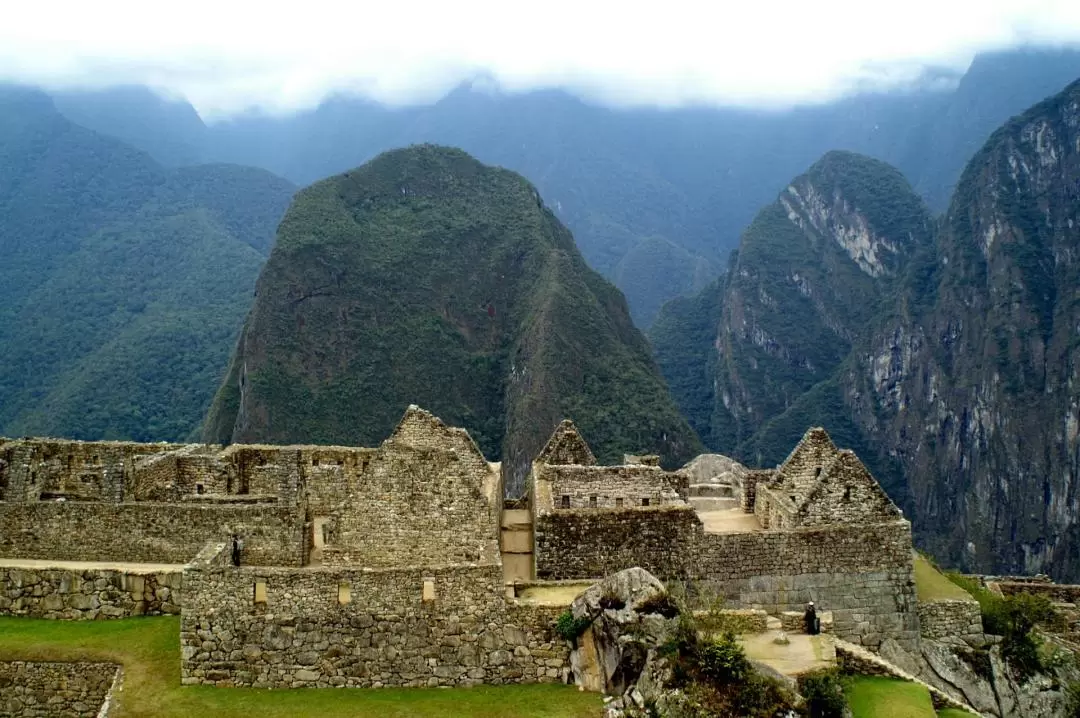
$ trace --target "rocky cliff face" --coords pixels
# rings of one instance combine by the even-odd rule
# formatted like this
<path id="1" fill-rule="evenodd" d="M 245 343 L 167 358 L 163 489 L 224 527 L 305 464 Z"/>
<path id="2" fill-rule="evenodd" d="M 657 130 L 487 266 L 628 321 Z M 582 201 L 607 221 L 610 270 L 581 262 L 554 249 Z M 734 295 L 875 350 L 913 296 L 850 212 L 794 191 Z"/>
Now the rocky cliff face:
<path id="1" fill-rule="evenodd" d="M 570 234 L 547 209 L 534 188 L 515 173 L 482 165 L 461 151 L 428 145 L 385 153 L 360 168 L 313 185 L 299 193 L 279 229 L 277 241 L 257 284 L 257 296 L 223 385 L 206 421 L 206 438 L 213 441 L 303 442 L 372 445 L 386 437 L 407 404 L 422 403 L 449 423 L 466 427 L 490 459 L 501 458 L 511 491 L 518 489 L 531 461 L 561 418 L 574 418 L 602 460 L 616 462 L 624 452 L 651 451 L 673 464 L 690 458 L 701 446 L 673 404 L 641 334 L 634 328 L 621 293 L 586 266 Z"/>
<path id="2" fill-rule="evenodd" d="M 782 447 L 809 424 L 825 424 L 840 443 L 854 447 L 910 515 L 919 541 L 943 560 L 969 569 L 1010 572 L 1049 572 L 1073 580 L 1080 576 L 1080 379 L 1075 352 L 1080 334 L 1080 82 L 1002 126 L 968 165 L 947 213 L 935 226 L 902 181 L 864 158 L 842 157 L 848 164 L 839 173 L 848 182 L 828 187 L 820 167 L 839 160 L 830 154 L 784 192 L 748 229 L 728 279 L 713 288 L 713 295 L 669 307 L 659 321 L 655 342 L 676 338 L 657 353 L 677 393 L 691 375 L 709 377 L 712 415 L 703 418 L 699 398 L 676 396 L 710 446 L 752 464 L 770 464 L 782 458 Z M 859 187 L 873 187 L 872 199 L 856 194 Z M 710 316 L 703 306 L 722 308 Z"/>
<path id="3" fill-rule="evenodd" d="M 1079 384 L 1077 352 L 1080 320 L 1080 87 L 1079 82 L 999 129 L 966 169 L 940 231 L 934 253 L 914 272 L 899 313 L 881 328 L 853 362 L 849 402 L 871 440 L 880 444 L 905 467 L 918 534 L 935 551 L 972 567 L 1030 573 L 1044 571 L 1072 579 L 1079 577 L 1077 511 L 1080 506 L 1080 455 L 1077 443 Z"/>

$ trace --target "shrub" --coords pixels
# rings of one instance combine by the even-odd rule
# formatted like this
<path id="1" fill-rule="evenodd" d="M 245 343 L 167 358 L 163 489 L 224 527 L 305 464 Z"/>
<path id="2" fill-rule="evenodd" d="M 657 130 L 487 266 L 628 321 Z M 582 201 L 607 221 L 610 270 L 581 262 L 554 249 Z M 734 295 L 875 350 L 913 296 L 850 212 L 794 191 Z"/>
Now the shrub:
<path id="1" fill-rule="evenodd" d="M 574 642 L 588 629 L 592 622 L 589 618 L 575 618 L 570 610 L 568 610 L 559 615 L 555 624 L 555 631 L 559 636 L 568 641 Z"/>
<path id="2" fill-rule="evenodd" d="M 980 604 L 984 631 L 1002 636 L 1002 655 L 1021 677 L 1028 677 L 1044 668 L 1039 653 L 1040 642 L 1034 632 L 1036 625 L 1055 622 L 1058 618 L 1051 602 L 1045 596 L 1022 593 L 1003 597 L 991 592 L 976 579 L 951 572 L 948 578 L 971 594 Z"/>
<path id="3" fill-rule="evenodd" d="M 639 614 L 658 614 L 668 619 L 681 615 L 681 611 L 676 601 L 667 593 L 660 593 L 652 596 L 641 603 L 638 608 Z"/>
<path id="4" fill-rule="evenodd" d="M 809 718 L 843 718 L 847 706 L 839 673 L 833 669 L 813 672 L 800 677 L 800 691 L 806 700 L 806 713 Z"/>
<path id="5" fill-rule="evenodd" d="M 695 663 L 698 671 L 702 676 L 713 682 L 722 684 L 739 682 L 745 679 L 751 668 L 743 650 L 732 633 L 724 633 L 720 637 L 707 641 L 703 641 L 698 647 Z"/>

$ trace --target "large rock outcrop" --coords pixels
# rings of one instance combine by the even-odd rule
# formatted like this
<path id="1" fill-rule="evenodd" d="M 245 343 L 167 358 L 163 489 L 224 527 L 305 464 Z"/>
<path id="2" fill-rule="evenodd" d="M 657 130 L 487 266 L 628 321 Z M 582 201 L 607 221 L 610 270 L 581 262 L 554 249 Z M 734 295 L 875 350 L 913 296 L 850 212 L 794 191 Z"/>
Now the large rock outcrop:
<path id="1" fill-rule="evenodd" d="M 664 585 L 644 569 L 635 567 L 615 573 L 592 586 L 574 600 L 570 609 L 574 619 L 590 625 L 577 640 L 571 656 L 571 665 L 576 683 L 587 690 L 602 692 L 614 698 L 606 704 L 605 715 L 611 717 L 629 715 L 661 700 L 671 679 L 671 665 L 659 650 L 673 630 L 678 614 L 670 609 L 671 605 Z"/>
<path id="2" fill-rule="evenodd" d="M 651 450 L 674 466 L 696 454 L 701 445 L 672 402 L 645 340 L 632 323 L 621 293 L 585 265 L 570 233 L 545 206 L 535 188 L 517 174 L 481 164 L 460 150 L 424 145 L 385 153 L 359 168 L 312 185 L 299 193 L 280 226 L 276 243 L 257 284 L 257 294 L 224 382 L 206 419 L 204 439 L 213 441 L 374 445 L 389 433 L 405 405 L 422 403 L 450 423 L 466 427 L 489 458 L 501 458 L 510 492 L 520 490 L 531 462 L 561 419 L 572 418 L 589 438 L 600 459 L 614 464 L 625 451 Z"/>
<path id="3" fill-rule="evenodd" d="M 1068 665 L 1048 669 L 1047 673 L 1022 678 L 1002 657 L 1000 646 L 990 636 L 984 641 L 971 646 L 958 639 L 935 640 L 923 639 L 918 652 L 906 651 L 890 638 L 883 642 L 880 651 L 882 657 L 952 697 L 969 705 L 983 715 L 998 718 L 1059 718 L 1066 715 L 1067 697 L 1061 687 L 1077 679 L 1076 668 Z"/>

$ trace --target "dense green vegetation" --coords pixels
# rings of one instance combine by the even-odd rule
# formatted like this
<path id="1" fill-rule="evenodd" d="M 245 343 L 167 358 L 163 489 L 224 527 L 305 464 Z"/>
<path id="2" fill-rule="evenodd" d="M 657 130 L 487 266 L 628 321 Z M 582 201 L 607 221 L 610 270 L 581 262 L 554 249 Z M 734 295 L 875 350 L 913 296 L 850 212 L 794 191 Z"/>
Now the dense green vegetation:
<path id="1" fill-rule="evenodd" d="M 570 685 L 485 686 L 460 689 L 340 689 L 274 690 L 241 688 L 181 687 L 177 617 L 143 618 L 93 622 L 72 622 L 0 617 L 0 660 L 84 660 L 116 662 L 125 666 L 123 690 L 118 696 L 117 717 L 185 718 L 201 715 L 223 718 L 258 716 L 268 718 L 337 718 L 456 718 L 463 715 L 490 718 L 595 718 L 601 710 L 598 695 L 580 692 Z"/>
<path id="2" fill-rule="evenodd" d="M 87 439 L 182 440 L 197 428 L 235 340 L 276 225 L 294 190 L 289 183 L 262 170 L 221 165 L 166 171 L 141 152 L 68 122 L 38 92 L 0 90 L 0 253 L 5 257 L 0 297 L 0 435 L 51 435 Z"/>
<path id="3" fill-rule="evenodd" d="M 669 465 L 690 458 L 700 445 L 676 409 L 618 290 L 586 266 L 570 234 L 544 205 L 535 189 L 517 174 L 482 165 L 461 151 L 428 145 L 387 153 L 357 169 L 314 185 L 300 192 L 281 224 L 276 245 L 258 283 L 258 295 L 226 379 L 206 423 L 206 439 L 374 445 L 387 436 L 409 403 L 422 405 L 452 425 L 466 426 L 487 456 L 504 459 L 519 479 L 559 419 L 573 418 L 601 461 L 618 461 L 623 453 L 644 450 L 660 453 Z"/>

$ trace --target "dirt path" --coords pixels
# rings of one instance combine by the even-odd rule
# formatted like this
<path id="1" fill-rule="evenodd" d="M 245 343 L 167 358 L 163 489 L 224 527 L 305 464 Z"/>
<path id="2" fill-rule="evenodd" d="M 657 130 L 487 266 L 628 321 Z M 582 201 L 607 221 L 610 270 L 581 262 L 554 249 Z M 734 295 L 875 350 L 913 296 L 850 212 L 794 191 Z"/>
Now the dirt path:
<path id="1" fill-rule="evenodd" d="M 183 568 L 182 564 L 127 563 L 119 562 L 87 562 L 0 558 L 0 568 L 50 569 L 65 570 L 114 570 L 137 574 L 180 572 Z"/>

